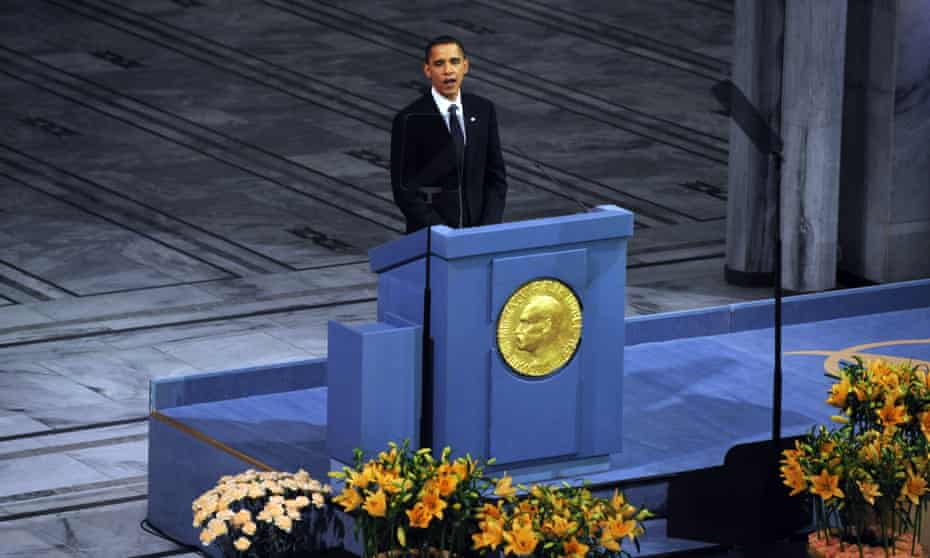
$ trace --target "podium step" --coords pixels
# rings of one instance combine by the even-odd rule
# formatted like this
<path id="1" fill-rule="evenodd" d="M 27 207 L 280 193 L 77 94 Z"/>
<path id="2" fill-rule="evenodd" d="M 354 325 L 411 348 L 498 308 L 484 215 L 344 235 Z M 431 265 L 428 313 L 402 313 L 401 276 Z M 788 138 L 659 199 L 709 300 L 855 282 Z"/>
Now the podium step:
<path id="1" fill-rule="evenodd" d="M 666 532 L 667 521 L 662 517 L 643 522 L 647 532 L 640 538 L 640 553 L 635 552 L 635 548 L 629 546 L 629 541 L 624 541 L 623 548 L 631 553 L 634 557 L 649 558 L 693 557 L 712 558 L 719 558 L 730 557 L 730 550 L 718 545 L 685 539 L 669 538 Z"/>

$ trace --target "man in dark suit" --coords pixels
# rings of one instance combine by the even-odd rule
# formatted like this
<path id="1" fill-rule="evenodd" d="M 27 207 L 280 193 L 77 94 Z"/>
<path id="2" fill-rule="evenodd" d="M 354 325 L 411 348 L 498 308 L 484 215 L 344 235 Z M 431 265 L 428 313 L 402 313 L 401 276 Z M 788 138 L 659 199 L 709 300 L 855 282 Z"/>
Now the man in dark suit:
<path id="1" fill-rule="evenodd" d="M 431 83 L 431 90 L 399 112 L 392 123 L 391 178 L 395 201 L 406 217 L 408 234 L 429 225 L 444 224 L 454 227 L 466 227 L 498 223 L 502 221 L 507 188 L 506 175 L 499 136 L 495 107 L 488 99 L 461 92 L 462 81 L 470 68 L 461 41 L 449 36 L 442 36 L 431 41 L 425 48 L 424 73 Z"/>

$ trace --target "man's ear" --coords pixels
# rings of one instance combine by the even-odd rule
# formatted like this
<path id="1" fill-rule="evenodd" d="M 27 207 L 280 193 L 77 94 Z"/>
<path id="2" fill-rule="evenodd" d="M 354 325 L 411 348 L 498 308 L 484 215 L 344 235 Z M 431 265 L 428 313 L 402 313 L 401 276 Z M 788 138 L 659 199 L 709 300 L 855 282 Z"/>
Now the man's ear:
<path id="1" fill-rule="evenodd" d="M 463 76 L 468 73 L 470 66 L 469 60 L 466 56 L 463 61 Z"/>
<path id="2" fill-rule="evenodd" d="M 426 78 L 431 80 L 430 72 L 428 64 L 424 64 L 423 67 L 423 72 Z"/>

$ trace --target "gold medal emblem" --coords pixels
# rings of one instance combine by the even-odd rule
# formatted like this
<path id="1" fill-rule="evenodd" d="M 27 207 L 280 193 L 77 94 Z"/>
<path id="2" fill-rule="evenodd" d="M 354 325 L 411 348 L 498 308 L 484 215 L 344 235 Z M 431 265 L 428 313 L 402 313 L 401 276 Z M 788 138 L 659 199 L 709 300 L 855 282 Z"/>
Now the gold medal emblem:
<path id="1" fill-rule="evenodd" d="M 576 352 L 580 339 L 582 327 L 582 313 L 580 303 L 572 290 L 560 281 L 552 279 L 533 280 L 518 289 L 509 297 L 498 318 L 497 339 L 498 349 L 503 358 L 512 369 L 521 375 L 537 377 L 551 374 L 566 364 Z"/>

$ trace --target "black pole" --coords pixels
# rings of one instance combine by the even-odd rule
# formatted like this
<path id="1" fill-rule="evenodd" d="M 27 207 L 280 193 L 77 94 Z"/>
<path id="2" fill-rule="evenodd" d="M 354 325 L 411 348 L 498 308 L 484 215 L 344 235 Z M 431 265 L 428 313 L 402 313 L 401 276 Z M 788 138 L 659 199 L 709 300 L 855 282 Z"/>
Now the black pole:
<path id="1" fill-rule="evenodd" d="M 423 297 L 422 343 L 422 362 L 421 366 L 422 376 L 420 434 L 419 447 L 424 448 L 431 448 L 433 441 L 433 345 L 431 333 L 431 226 L 427 226 L 426 231 L 425 282 Z"/>
<path id="2" fill-rule="evenodd" d="M 783 141 L 767 120 L 742 92 L 729 79 L 716 83 L 712 88 L 712 92 L 731 118 L 747 136 L 751 143 L 762 153 L 768 154 L 770 167 L 767 178 L 773 182 L 768 191 L 774 190 L 775 200 L 773 277 L 774 289 L 774 353 L 772 423 L 772 439 L 774 449 L 777 455 L 781 439 L 782 380 L 782 361 L 781 356 L 782 334 L 782 278 L 781 274 L 782 260 L 781 235 L 781 170 Z"/>
<path id="3" fill-rule="evenodd" d="M 774 182 L 775 202 L 774 259 L 773 263 L 774 283 L 774 353 L 772 438 L 776 454 L 778 456 L 781 438 L 782 396 L 783 379 L 782 374 L 782 277 L 781 210 L 781 169 L 782 157 L 780 152 L 773 149 L 771 153 L 772 167 L 771 177 Z"/>

